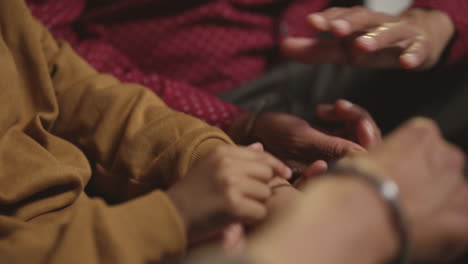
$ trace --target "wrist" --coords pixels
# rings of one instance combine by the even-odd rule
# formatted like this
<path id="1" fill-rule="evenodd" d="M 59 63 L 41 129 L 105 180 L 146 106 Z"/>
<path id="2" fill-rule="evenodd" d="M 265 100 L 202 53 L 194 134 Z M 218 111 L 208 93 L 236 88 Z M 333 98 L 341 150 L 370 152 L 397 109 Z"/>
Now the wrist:
<path id="1" fill-rule="evenodd" d="M 329 192 L 331 199 L 338 209 L 343 211 L 343 215 L 347 215 L 345 224 L 342 218 L 336 222 L 341 224 L 343 230 L 342 233 L 348 236 L 348 242 L 343 239 L 342 244 L 343 248 L 350 248 L 351 255 L 348 256 L 357 259 L 356 263 L 386 263 L 392 260 L 398 255 L 399 246 L 399 236 L 397 230 L 394 225 L 393 216 L 386 203 L 383 200 L 373 186 L 361 178 L 354 175 L 337 175 L 338 177 L 333 177 L 324 179 L 324 191 Z M 361 251 L 364 247 L 368 251 L 366 255 Z M 355 241 L 350 245 L 346 245 L 350 241 Z M 356 257 L 354 252 L 358 252 Z"/>
<path id="2" fill-rule="evenodd" d="M 317 263 L 326 264 L 344 263 L 353 264 L 366 264 L 385 263 L 396 255 L 398 251 L 398 236 L 395 230 L 386 204 L 376 195 L 375 190 L 364 181 L 356 177 L 327 177 L 310 186 L 303 199 L 298 202 L 296 208 L 280 221 L 261 232 L 252 240 L 248 252 L 249 256 L 260 264 L 310 263 L 311 258 Z"/>

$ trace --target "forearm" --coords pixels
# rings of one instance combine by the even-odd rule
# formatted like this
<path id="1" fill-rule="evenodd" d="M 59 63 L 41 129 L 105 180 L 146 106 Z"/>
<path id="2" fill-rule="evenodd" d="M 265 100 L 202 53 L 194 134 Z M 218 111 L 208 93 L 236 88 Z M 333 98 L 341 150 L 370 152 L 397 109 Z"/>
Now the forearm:
<path id="1" fill-rule="evenodd" d="M 329 178 L 316 183 L 314 187 L 313 195 L 308 195 L 308 199 L 299 203 L 308 203 L 302 206 L 299 204 L 291 209 L 309 210 L 309 212 L 296 212 L 299 219 L 303 218 L 303 228 L 292 228 L 289 221 L 285 221 L 274 223 L 269 230 L 264 230 L 252 240 L 249 253 L 256 263 L 263 264 L 301 263 L 303 252 L 313 252 L 314 263 L 323 264 L 353 263 L 360 264 L 367 263 L 372 264 L 383 263 L 395 255 L 397 250 L 396 233 L 392 228 L 391 219 L 387 210 L 386 206 L 366 183 L 353 177 L 343 179 Z M 295 245 L 303 245 L 303 248 L 291 248 L 290 241 L 295 241 Z M 312 233 L 315 239 L 302 238 Z M 310 217 L 310 209 L 314 211 L 314 218 Z M 304 239 L 304 244 L 296 242 Z"/>

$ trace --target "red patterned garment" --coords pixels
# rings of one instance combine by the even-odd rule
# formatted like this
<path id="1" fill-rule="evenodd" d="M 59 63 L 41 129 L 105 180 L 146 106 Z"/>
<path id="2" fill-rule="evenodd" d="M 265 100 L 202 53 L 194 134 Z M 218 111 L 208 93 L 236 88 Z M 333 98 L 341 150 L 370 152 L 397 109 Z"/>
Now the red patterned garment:
<path id="1" fill-rule="evenodd" d="M 123 81 L 136 82 L 149 87 L 171 107 L 202 119 L 213 125 L 226 129 L 230 124 L 243 110 L 217 98 L 215 94 L 232 89 L 263 74 L 275 60 L 279 41 L 286 36 L 309 36 L 313 34 L 305 22 L 305 15 L 321 10 L 328 4 L 328 0 L 188 0 L 179 1 L 159 0 L 97 0 L 86 2 L 86 0 L 29 0 L 28 2 L 33 14 L 52 31 L 57 38 L 66 40 L 92 65 L 99 71 L 112 74 Z M 468 10 L 465 0 L 420 0 L 416 3 L 429 7 L 434 6 L 447 11 L 451 14 L 456 11 L 463 13 L 457 5 L 463 6 L 464 10 Z M 466 21 L 454 20 L 463 26 L 458 27 L 459 34 L 450 57 L 453 60 L 460 57 L 465 47 L 464 42 L 467 36 Z"/>

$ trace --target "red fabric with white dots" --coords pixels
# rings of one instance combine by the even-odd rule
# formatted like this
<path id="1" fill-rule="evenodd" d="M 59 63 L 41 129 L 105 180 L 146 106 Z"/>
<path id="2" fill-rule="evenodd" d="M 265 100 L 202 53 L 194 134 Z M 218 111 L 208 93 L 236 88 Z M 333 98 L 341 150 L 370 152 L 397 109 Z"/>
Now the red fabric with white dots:
<path id="1" fill-rule="evenodd" d="M 134 0 L 27 0 L 28 4 L 36 17 L 50 29 L 57 38 L 66 40 L 93 66 L 99 71 L 112 74 L 123 81 L 139 83 L 148 87 L 161 97 L 170 107 L 202 119 L 213 125 L 226 129 L 230 124 L 243 110 L 216 98 L 216 94 L 232 89 L 261 75 L 274 62 L 279 42 L 285 36 L 305 36 L 313 34 L 305 22 L 305 15 L 324 9 L 329 0 Z M 425 4 L 431 5 L 429 0 L 419 0 Z M 438 4 L 451 2 L 439 0 Z"/>
<path id="2" fill-rule="evenodd" d="M 259 76 L 267 70 L 276 51 L 281 35 L 306 35 L 311 33 L 305 22 L 305 16 L 324 7 L 328 0 L 313 1 L 301 0 L 288 1 L 282 0 L 216 0 L 212 1 L 192 0 L 175 1 L 161 0 L 96 0 L 92 1 L 80 0 L 28 0 L 28 4 L 33 14 L 52 31 L 56 38 L 68 40 L 76 51 L 99 71 L 112 74 L 124 81 L 141 83 L 154 91 L 171 107 L 202 119 L 213 125 L 226 129 L 233 120 L 244 111 L 215 97 L 216 94 L 236 87 Z"/>

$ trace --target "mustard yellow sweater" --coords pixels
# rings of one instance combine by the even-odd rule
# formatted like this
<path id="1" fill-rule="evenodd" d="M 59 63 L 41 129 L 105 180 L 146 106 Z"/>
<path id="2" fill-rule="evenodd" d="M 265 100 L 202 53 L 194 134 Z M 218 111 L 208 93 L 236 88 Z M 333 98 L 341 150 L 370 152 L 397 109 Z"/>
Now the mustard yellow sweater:
<path id="1" fill-rule="evenodd" d="M 132 84 L 122 84 L 110 76 L 97 73 L 73 52 L 67 44 L 56 42 L 42 26 L 32 18 L 22 0 L 0 0 L 0 258 L 16 264 L 27 263 L 87 263 L 148 263 L 183 251 L 186 245 L 185 229 L 177 212 L 163 191 L 185 174 L 189 168 L 216 145 L 232 143 L 221 131 L 193 118 L 171 110 L 145 88 Z"/>

